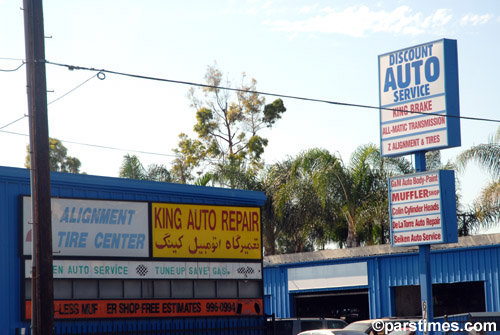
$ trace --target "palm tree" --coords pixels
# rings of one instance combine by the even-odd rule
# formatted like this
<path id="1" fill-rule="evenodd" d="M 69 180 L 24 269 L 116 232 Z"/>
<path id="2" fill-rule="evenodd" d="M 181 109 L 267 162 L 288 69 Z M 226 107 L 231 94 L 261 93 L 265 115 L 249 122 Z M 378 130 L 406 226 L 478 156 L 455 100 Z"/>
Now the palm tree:
<path id="1" fill-rule="evenodd" d="M 322 179 L 326 172 L 333 169 L 340 169 L 339 159 L 335 156 L 330 154 L 327 150 L 315 148 L 305 151 L 299 154 L 294 160 L 291 165 L 289 174 L 290 179 L 283 189 L 290 202 L 291 209 L 289 221 L 294 221 L 297 227 L 294 230 L 295 234 L 302 233 L 305 239 L 309 244 L 309 248 L 315 246 L 321 249 L 325 248 L 326 244 L 333 240 L 342 240 L 339 236 L 335 235 L 334 227 L 343 219 L 338 217 L 338 207 L 333 201 L 333 197 L 325 197 L 321 192 L 329 190 L 324 190 L 320 187 Z"/>
<path id="2" fill-rule="evenodd" d="M 313 250 L 314 245 L 324 246 L 328 240 L 326 231 L 328 215 L 333 207 L 323 205 L 320 197 L 314 185 L 315 176 L 321 168 L 321 157 L 328 157 L 328 153 L 317 148 L 300 154 L 295 158 L 289 158 L 268 168 L 263 178 L 263 185 L 268 199 L 264 207 L 263 220 L 263 229 L 266 254 L 280 253 L 301 252 Z"/>
<path id="3" fill-rule="evenodd" d="M 331 202 L 335 203 L 347 226 L 345 240 L 345 247 L 353 247 L 365 244 L 387 243 L 389 235 L 388 196 L 388 178 L 395 175 L 408 173 L 412 171 L 410 162 L 403 158 L 393 158 L 381 157 L 378 147 L 372 144 L 359 146 L 352 155 L 348 165 L 344 166 L 341 159 L 337 159 L 337 165 L 330 165 L 325 174 L 321 177 L 319 185 L 323 196 L 332 197 Z"/>
<path id="4" fill-rule="evenodd" d="M 338 202 L 340 206 L 340 212 L 344 216 L 347 227 L 346 248 L 355 247 L 360 245 L 361 240 L 359 234 L 371 217 L 370 213 L 374 202 L 373 191 L 376 181 L 376 175 L 369 165 L 369 158 L 376 149 L 374 146 L 365 146 L 359 148 L 353 153 L 349 166 L 344 166 L 340 160 L 339 164 L 339 168 L 332 169 L 328 172 L 326 181 L 331 183 L 332 191 L 330 194 L 334 196 L 334 201 Z"/>
<path id="5" fill-rule="evenodd" d="M 263 243 L 266 255 L 273 255 L 277 253 L 277 243 L 278 237 L 283 231 L 282 225 L 284 221 L 282 216 L 279 212 L 279 207 L 277 199 L 281 188 L 286 182 L 288 179 L 288 171 L 290 170 L 291 158 L 282 162 L 279 162 L 267 168 L 264 173 L 262 179 L 263 187 L 267 197 L 262 213 L 262 221 Z"/>
<path id="6" fill-rule="evenodd" d="M 382 158 L 378 149 L 374 144 L 362 145 L 354 152 L 348 166 L 344 165 L 342 159 L 323 149 L 311 149 L 301 153 L 296 157 L 274 165 L 267 172 L 264 179 L 265 190 L 268 198 L 263 216 L 264 226 L 263 230 L 267 254 L 278 252 L 298 252 L 313 247 L 323 249 L 327 243 L 335 242 L 341 247 L 351 247 L 366 244 L 387 243 L 389 236 L 388 195 L 388 178 L 397 174 L 403 174 L 413 172 L 410 162 L 403 158 Z M 278 244 L 278 250 L 272 249 Z"/>
<path id="7" fill-rule="evenodd" d="M 145 180 L 159 181 L 166 182 L 171 182 L 172 180 L 171 176 L 167 168 L 162 165 L 155 164 L 149 165 L 147 169 L 145 169 L 139 159 L 136 155 L 131 155 L 127 154 L 124 157 L 119 173 L 119 177 L 132 179 Z"/>
<path id="8" fill-rule="evenodd" d="M 388 181 L 390 177 L 411 173 L 413 169 L 410 162 L 403 157 L 381 157 L 378 147 L 372 144 L 360 146 L 354 153 L 351 159 L 350 166 L 363 165 L 367 165 L 371 171 L 370 174 L 373 179 L 368 205 L 361 218 L 358 227 L 360 239 L 363 243 L 368 245 L 375 244 L 384 244 L 389 242 L 390 238 L 390 234 L 388 204 Z"/>
<path id="9" fill-rule="evenodd" d="M 475 162 L 482 168 L 491 174 L 492 180 L 484 187 L 472 208 L 469 209 L 468 214 L 472 214 L 476 217 L 475 226 L 479 226 L 487 228 L 497 222 L 500 217 L 500 126 L 495 135 L 490 137 L 488 143 L 474 146 L 461 153 L 457 158 L 457 164 L 459 169 L 463 171 L 469 162 Z"/>

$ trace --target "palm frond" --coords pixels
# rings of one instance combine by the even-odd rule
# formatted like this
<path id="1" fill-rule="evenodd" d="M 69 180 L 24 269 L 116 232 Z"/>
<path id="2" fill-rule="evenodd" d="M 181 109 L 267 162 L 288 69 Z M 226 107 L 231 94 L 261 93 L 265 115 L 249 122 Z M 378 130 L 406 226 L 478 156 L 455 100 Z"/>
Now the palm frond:
<path id="1" fill-rule="evenodd" d="M 487 144 L 481 144 L 473 147 L 461 153 L 456 159 L 458 168 L 463 171 L 469 162 L 475 162 L 482 168 L 490 172 L 495 179 L 500 177 L 500 145 L 493 143 L 489 143 Z"/>

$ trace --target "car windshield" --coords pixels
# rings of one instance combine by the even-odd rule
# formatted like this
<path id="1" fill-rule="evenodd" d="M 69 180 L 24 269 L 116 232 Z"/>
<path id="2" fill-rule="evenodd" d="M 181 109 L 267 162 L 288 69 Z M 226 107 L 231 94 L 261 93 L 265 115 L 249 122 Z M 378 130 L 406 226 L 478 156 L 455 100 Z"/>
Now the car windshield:
<path id="1" fill-rule="evenodd" d="M 348 325 L 343 329 L 348 330 L 355 330 L 363 332 L 365 332 L 371 327 L 371 323 L 363 322 L 355 322 Z"/>
<path id="2" fill-rule="evenodd" d="M 389 334 L 391 335 L 407 335 L 411 333 L 409 330 L 397 330 L 399 331 L 394 331 Z"/>
<path id="3" fill-rule="evenodd" d="M 348 330 L 340 329 L 342 330 L 337 330 L 333 331 L 334 335 L 364 335 L 367 333 L 363 332 L 354 330 Z"/>
<path id="4" fill-rule="evenodd" d="M 305 320 L 301 322 L 301 331 L 319 329 L 323 328 L 322 321 L 305 321 Z"/>
<path id="5" fill-rule="evenodd" d="M 347 324 L 347 323 L 341 320 L 327 320 L 327 328 L 332 329 L 340 329 L 344 328 Z"/>

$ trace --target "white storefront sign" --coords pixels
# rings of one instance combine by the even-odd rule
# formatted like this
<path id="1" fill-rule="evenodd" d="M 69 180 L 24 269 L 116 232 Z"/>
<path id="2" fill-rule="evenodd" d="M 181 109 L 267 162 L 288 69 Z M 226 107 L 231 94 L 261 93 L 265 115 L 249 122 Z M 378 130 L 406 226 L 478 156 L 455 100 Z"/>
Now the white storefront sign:
<path id="1" fill-rule="evenodd" d="M 262 279 L 262 268 L 260 263 L 218 262 L 158 262 L 144 261 L 74 260 L 53 260 L 53 278 L 101 279 L 243 279 Z M 25 260 L 25 278 L 31 278 L 31 260 Z"/>
<path id="2" fill-rule="evenodd" d="M 51 202 L 52 212 L 52 233 L 53 253 L 58 256 L 83 256 L 106 257 L 149 257 L 148 218 L 148 203 L 115 201 L 87 200 L 52 198 Z M 23 197 L 23 247 L 24 255 L 31 255 L 32 251 L 31 198 Z"/>

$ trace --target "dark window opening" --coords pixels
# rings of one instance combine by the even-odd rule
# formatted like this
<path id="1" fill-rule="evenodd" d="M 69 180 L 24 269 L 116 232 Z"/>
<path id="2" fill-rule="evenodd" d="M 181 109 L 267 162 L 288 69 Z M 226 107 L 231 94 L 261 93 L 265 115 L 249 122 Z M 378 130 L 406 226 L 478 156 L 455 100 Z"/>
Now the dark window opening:
<path id="1" fill-rule="evenodd" d="M 432 284 L 434 316 L 440 316 L 473 312 L 486 312 L 484 284 L 483 280 L 474 282 L 466 282 L 442 284 Z M 402 286 L 394 287 L 395 316 L 417 316 L 421 315 L 421 306 L 420 286 L 416 285 L 410 286 Z"/>
<path id="2" fill-rule="evenodd" d="M 365 289 L 361 290 L 349 290 L 322 292 L 316 292 L 312 294 L 294 294 L 295 317 L 312 317 L 339 318 L 343 319 L 349 323 L 355 321 L 369 318 L 369 313 L 368 290 Z"/>

